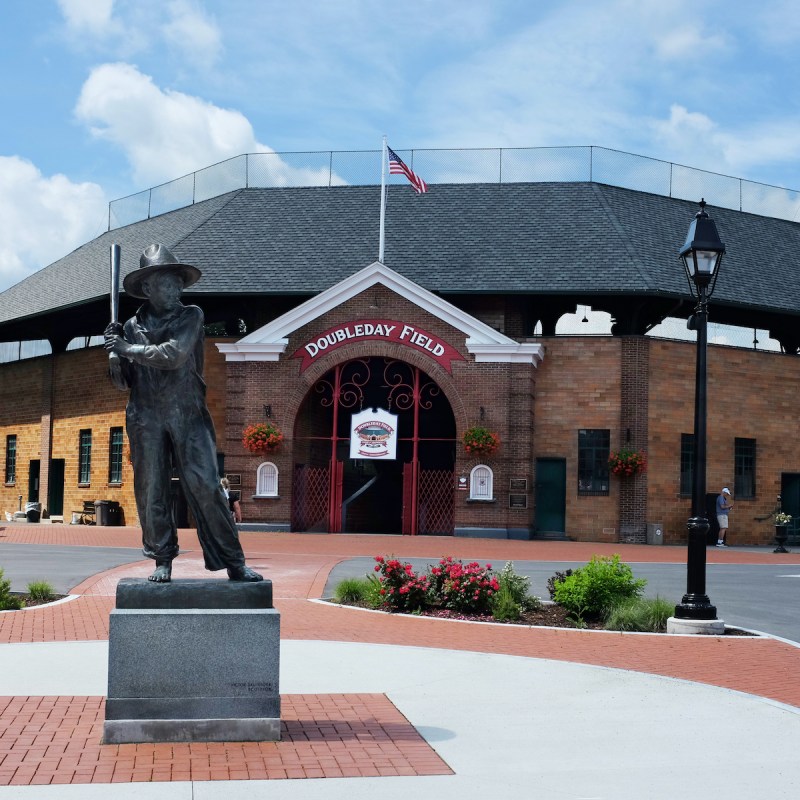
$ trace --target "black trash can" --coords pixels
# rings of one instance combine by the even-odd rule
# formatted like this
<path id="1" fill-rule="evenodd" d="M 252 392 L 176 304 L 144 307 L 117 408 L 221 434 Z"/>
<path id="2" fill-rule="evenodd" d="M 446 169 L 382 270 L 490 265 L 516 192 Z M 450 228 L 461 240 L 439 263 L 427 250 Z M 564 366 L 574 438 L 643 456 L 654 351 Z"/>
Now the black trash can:
<path id="1" fill-rule="evenodd" d="M 26 518 L 28 522 L 37 523 L 40 521 L 42 505 L 38 502 L 27 502 L 25 508 Z"/>
<path id="2" fill-rule="evenodd" d="M 103 500 L 99 500 L 94 502 L 95 510 L 95 523 L 99 526 L 117 526 L 120 524 L 121 510 L 118 501 Z"/>

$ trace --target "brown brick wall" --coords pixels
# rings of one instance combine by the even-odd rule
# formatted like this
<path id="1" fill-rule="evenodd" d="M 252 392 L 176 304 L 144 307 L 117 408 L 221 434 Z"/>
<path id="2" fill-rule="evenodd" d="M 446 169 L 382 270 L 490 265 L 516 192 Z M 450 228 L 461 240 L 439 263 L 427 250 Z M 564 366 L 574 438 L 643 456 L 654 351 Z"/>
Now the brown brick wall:
<path id="1" fill-rule="evenodd" d="M 638 537 L 645 522 L 663 522 L 667 543 L 683 542 L 691 499 L 679 495 L 680 435 L 693 431 L 695 344 L 628 337 L 552 337 L 544 339 L 545 357 L 541 365 L 475 364 L 464 348 L 462 334 L 380 287 L 366 292 L 291 336 L 288 355 L 314 334 L 342 321 L 366 317 L 404 320 L 425 329 L 455 345 L 469 360 L 454 363 L 452 376 L 420 351 L 397 344 L 368 343 L 343 346 L 300 375 L 298 360 L 286 358 L 279 362 L 226 362 L 210 340 L 207 344 L 206 380 L 209 386 L 208 401 L 228 472 L 241 473 L 245 521 L 289 521 L 291 491 L 291 442 L 297 409 L 312 384 L 338 361 L 371 354 L 403 358 L 428 373 L 442 388 L 453 409 L 458 438 L 468 425 L 483 423 L 501 435 L 501 450 L 487 461 L 494 471 L 496 504 L 481 506 L 468 503 L 468 492 L 456 493 L 456 526 L 526 529 L 533 521 L 533 466 L 536 457 L 564 457 L 567 465 L 566 531 L 571 538 L 596 541 L 619 536 L 623 525 L 633 526 Z M 105 352 L 97 348 L 0 365 L 0 467 L 4 466 L 6 435 L 17 435 L 17 479 L 13 486 L 0 485 L 0 512 L 17 510 L 20 493 L 27 502 L 29 460 L 42 459 L 41 502 L 46 502 L 46 461 L 48 456 L 65 459 L 65 523 L 84 500 L 107 499 L 120 501 L 128 524 L 137 524 L 130 466 L 125 462 L 122 487 L 108 486 L 108 439 L 110 427 L 124 424 L 125 396 L 105 380 Z M 758 520 L 772 512 L 783 472 L 800 474 L 800 460 L 793 434 L 799 420 L 795 388 L 800 380 L 800 358 L 710 345 L 708 356 L 708 491 L 734 484 L 734 438 L 757 439 L 757 494 L 754 499 L 736 498 L 729 536 L 730 543 L 771 543 L 774 531 L 769 521 Z M 625 486 L 612 476 L 608 497 L 578 497 L 576 481 L 578 429 L 610 429 L 612 450 L 625 444 L 629 427 L 633 445 L 647 447 L 649 467 L 645 477 Z M 262 459 L 246 452 L 240 442 L 243 425 L 263 419 L 267 403 L 288 444 L 271 458 L 280 470 L 279 500 L 253 500 L 256 468 Z M 92 482 L 88 487 L 78 487 L 78 432 L 85 427 L 93 430 Z M 508 486 L 511 477 L 528 478 L 528 510 L 508 509 Z M 476 463 L 458 445 L 455 475 L 468 474 Z M 55 398 L 50 442 L 50 396 Z"/>
<path id="2" fill-rule="evenodd" d="M 734 439 L 738 437 L 757 439 L 756 474 L 756 495 L 754 499 L 734 498 L 735 509 L 730 518 L 729 543 L 767 544 L 773 542 L 774 530 L 769 521 L 757 520 L 771 513 L 781 489 L 781 473 L 800 473 L 800 458 L 794 433 L 800 421 L 796 388 L 800 383 L 800 359 L 793 356 L 709 345 L 708 351 L 708 404 L 707 491 L 717 493 L 724 485 L 734 489 Z M 696 347 L 694 343 L 653 341 L 651 345 L 650 372 L 648 520 L 664 522 L 666 542 L 686 542 L 686 522 L 691 514 L 691 499 L 679 495 L 680 434 L 693 432 Z"/>
<path id="3" fill-rule="evenodd" d="M 27 361 L 0 365 L 0 471 L 0 525 L 5 518 L 5 511 L 13 513 L 19 509 L 19 495 L 22 495 L 22 510 L 29 497 L 28 470 L 30 460 L 40 458 L 41 446 L 41 425 L 42 415 L 41 400 L 45 376 L 49 374 L 50 358 L 37 358 Z M 6 444 L 8 434 L 17 436 L 16 481 L 11 484 L 5 484 Z"/>
<path id="4" fill-rule="evenodd" d="M 619 532 L 619 480 L 611 479 L 609 496 L 577 496 L 578 431 L 582 429 L 609 429 L 611 449 L 620 447 L 622 436 L 620 429 L 621 339 L 606 337 L 550 337 L 542 340 L 546 355 L 536 371 L 535 428 L 533 443 L 536 457 L 566 458 L 566 531 L 570 538 L 583 541 L 600 541 L 604 536 L 604 529 L 613 529 L 615 539 Z"/>
<path id="5" fill-rule="evenodd" d="M 108 480 L 110 428 L 125 426 L 125 406 L 128 394 L 115 389 L 106 376 L 107 355 L 102 348 L 90 348 L 47 357 L 0 365 L 0 441 L 4 469 L 6 434 L 17 434 L 17 480 L 14 486 L 0 486 L 0 511 L 17 510 L 19 494 L 23 494 L 23 507 L 28 498 L 28 466 L 31 459 L 42 459 L 39 502 L 47 508 L 47 458 L 64 459 L 65 465 L 63 514 L 65 523 L 71 522 L 71 513 L 82 509 L 84 501 L 107 500 L 119 502 L 123 510 L 125 524 L 138 525 L 133 488 L 132 468 L 127 458 L 128 446 L 125 438 L 122 485 L 111 485 Z M 206 344 L 205 378 L 208 385 L 208 405 L 218 431 L 225 431 L 225 361 L 210 339 Z M 79 435 L 80 429 L 90 429 L 92 433 L 91 482 L 87 485 L 78 484 Z M 50 402 L 54 405 L 51 426 Z"/>

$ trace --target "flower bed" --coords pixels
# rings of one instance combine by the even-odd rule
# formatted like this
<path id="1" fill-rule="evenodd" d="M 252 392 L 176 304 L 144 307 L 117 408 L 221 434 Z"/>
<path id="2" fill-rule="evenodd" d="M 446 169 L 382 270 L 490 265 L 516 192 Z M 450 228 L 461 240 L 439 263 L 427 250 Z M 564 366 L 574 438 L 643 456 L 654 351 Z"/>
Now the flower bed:
<path id="1" fill-rule="evenodd" d="M 476 561 L 466 565 L 448 556 L 442 558 L 437 566 L 432 567 L 427 575 L 417 575 L 410 564 L 395 559 L 376 556 L 375 571 L 379 573 L 381 605 L 384 609 L 394 611 L 417 611 L 434 608 L 470 614 L 490 614 L 491 598 L 499 589 L 498 579 L 491 573 L 491 563 L 482 568 Z"/>

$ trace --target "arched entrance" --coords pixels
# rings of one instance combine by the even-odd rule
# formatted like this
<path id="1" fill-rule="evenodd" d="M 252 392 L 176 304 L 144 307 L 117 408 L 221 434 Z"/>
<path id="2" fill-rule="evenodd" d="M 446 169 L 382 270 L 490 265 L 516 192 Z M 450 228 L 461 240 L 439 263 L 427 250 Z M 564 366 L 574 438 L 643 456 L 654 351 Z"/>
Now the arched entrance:
<path id="1" fill-rule="evenodd" d="M 453 534 L 454 518 L 455 419 L 450 404 L 438 385 L 421 369 L 400 360 L 372 356 L 337 365 L 314 384 L 300 407 L 295 423 L 292 510 L 292 529 L 298 531 L 323 531 L 356 533 Z M 362 410 L 377 408 L 398 415 L 396 459 L 350 458 L 351 417 Z"/>

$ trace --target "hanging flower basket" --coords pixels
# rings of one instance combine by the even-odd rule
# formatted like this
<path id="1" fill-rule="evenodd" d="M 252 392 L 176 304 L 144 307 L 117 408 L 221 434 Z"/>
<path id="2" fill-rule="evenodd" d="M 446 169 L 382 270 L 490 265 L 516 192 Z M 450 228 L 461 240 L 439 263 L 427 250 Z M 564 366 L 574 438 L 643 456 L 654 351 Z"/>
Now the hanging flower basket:
<path id="1" fill-rule="evenodd" d="M 487 428 L 479 426 L 474 426 L 467 429 L 463 437 L 463 442 L 465 450 L 468 454 L 478 456 L 486 456 L 493 455 L 498 449 L 500 442 L 498 434 L 490 431 Z"/>
<path id="2" fill-rule="evenodd" d="M 284 439 L 283 435 L 279 428 L 272 423 L 260 423 L 248 426 L 243 431 L 242 445 L 252 453 L 261 453 L 270 452 L 276 449 Z"/>
<path id="3" fill-rule="evenodd" d="M 608 465 L 611 473 L 620 477 L 632 477 L 640 474 L 646 471 L 647 465 L 646 453 L 638 451 L 626 449 L 622 449 L 611 453 L 608 461 Z"/>

